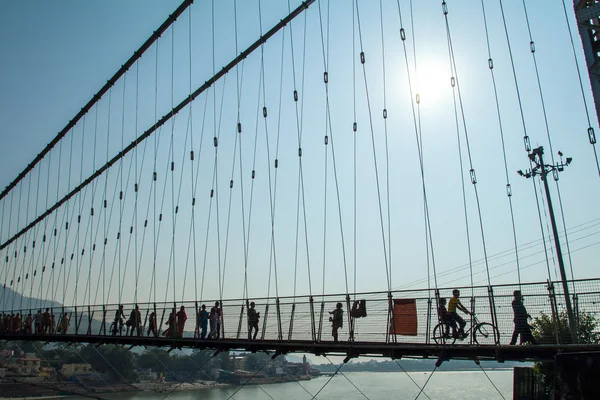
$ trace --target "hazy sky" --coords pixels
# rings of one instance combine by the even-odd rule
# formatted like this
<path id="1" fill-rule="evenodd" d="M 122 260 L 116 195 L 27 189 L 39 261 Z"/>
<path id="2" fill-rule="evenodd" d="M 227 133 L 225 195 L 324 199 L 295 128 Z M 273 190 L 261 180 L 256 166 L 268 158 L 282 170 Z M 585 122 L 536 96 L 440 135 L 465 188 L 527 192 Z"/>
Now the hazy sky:
<path id="1" fill-rule="evenodd" d="M 246 270 L 250 297 L 276 295 L 335 293 L 388 290 L 387 271 L 391 270 L 390 288 L 421 287 L 434 286 L 434 262 L 440 287 L 470 284 L 470 259 L 476 284 L 487 284 L 485 254 L 492 283 L 516 283 L 517 269 L 503 153 L 480 2 L 450 1 L 448 18 L 457 72 L 451 73 L 445 21 L 439 1 L 414 1 L 412 26 L 410 2 L 401 0 L 402 26 L 396 1 L 370 2 L 358 1 L 360 25 L 352 1 L 318 1 L 196 100 L 81 193 L 1 253 L 0 280 L 33 297 L 55 295 L 59 301 L 78 303 L 217 298 L 221 284 L 224 298 L 242 297 Z M 65 0 L 58 2 L 3 2 L 0 17 L 0 136 L 0 186 L 8 185 L 180 3 L 176 1 L 82 2 Z M 28 176 L 0 203 L 2 243 L 56 202 L 159 119 L 288 13 L 286 1 L 264 1 L 238 1 L 236 20 L 232 1 L 218 2 L 196 1 L 147 53 Z M 592 147 L 588 141 L 586 116 L 561 0 L 527 3 L 552 146 L 575 160 L 562 174 L 559 182 L 569 242 L 567 268 L 578 278 L 597 276 L 600 184 Z M 522 281 L 543 281 L 557 276 L 557 263 L 550 243 L 546 263 L 533 183 L 515 174 L 529 165 L 523 142 L 523 119 L 533 147 L 543 145 L 548 163 L 551 155 L 522 2 L 503 2 L 521 100 L 519 104 L 498 0 L 485 1 L 485 5 L 513 204 Z M 417 138 L 420 134 L 432 247 L 426 245 L 423 192 Z M 304 192 L 298 209 L 299 166 L 297 158 L 301 135 Z M 542 227 L 548 236 L 550 223 L 540 196 Z M 550 182 L 561 230 L 562 220 L 556 185 Z M 481 220 L 469 174 L 475 169 Z M 417 88 L 420 97 L 418 126 L 414 124 Z M 271 223 L 274 227 L 275 258 L 271 257 Z M 574 31 L 579 62 L 583 64 L 579 38 Z M 591 103 L 588 78 L 584 76 L 584 92 Z M 453 100 L 452 75 L 461 96 Z M 328 72 L 328 98 L 325 91 L 324 63 Z M 399 32 L 403 26 L 406 37 L 406 52 Z M 465 183 L 466 224 L 461 181 Z M 597 129 L 595 113 L 589 102 L 593 126 Z M 361 48 L 365 55 L 364 76 L 360 57 Z M 219 136 L 216 158 L 213 137 Z"/>

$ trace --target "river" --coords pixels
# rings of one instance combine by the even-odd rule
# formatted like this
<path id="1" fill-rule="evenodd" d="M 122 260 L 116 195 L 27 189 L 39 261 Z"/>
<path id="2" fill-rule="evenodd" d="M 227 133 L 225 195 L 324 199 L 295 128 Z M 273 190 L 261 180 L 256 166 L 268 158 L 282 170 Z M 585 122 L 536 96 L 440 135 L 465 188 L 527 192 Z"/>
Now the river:
<path id="1" fill-rule="evenodd" d="M 502 370 L 486 371 L 489 378 L 502 394 L 501 396 L 482 371 L 453 371 L 435 372 L 430 378 L 429 372 L 387 373 L 354 372 L 336 376 L 328 383 L 329 377 L 320 377 L 310 381 L 294 382 L 256 386 L 216 388 L 188 391 L 176 391 L 172 393 L 125 393 L 110 396 L 100 395 L 104 398 L 131 400 L 153 399 L 158 400 L 165 398 L 176 400 L 190 400 L 194 399 L 219 400 L 228 399 L 234 393 L 233 399 L 244 400 L 266 400 L 270 399 L 299 400 L 311 399 L 319 390 L 318 398 L 346 400 L 359 399 L 415 399 L 419 392 L 416 384 L 422 386 L 429 378 L 429 381 L 419 399 L 468 400 L 497 399 L 512 399 L 512 370 Z M 70 400 L 83 400 L 85 397 L 69 397 Z M 358 389 L 363 392 L 365 396 L 360 393 Z M 412 382 L 411 377 L 416 383 Z"/>

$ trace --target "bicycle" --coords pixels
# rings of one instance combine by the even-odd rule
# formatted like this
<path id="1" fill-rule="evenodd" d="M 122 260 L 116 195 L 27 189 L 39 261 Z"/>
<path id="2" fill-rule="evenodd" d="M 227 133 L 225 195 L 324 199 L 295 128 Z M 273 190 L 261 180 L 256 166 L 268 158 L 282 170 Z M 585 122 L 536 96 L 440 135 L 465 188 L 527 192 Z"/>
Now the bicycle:
<path id="1" fill-rule="evenodd" d="M 113 336 L 117 336 L 117 332 L 119 336 L 122 336 L 122 333 L 124 324 L 122 320 L 118 321 L 113 321 L 110 326 L 109 329 L 110 334 Z M 118 329 L 117 327 L 118 324 Z"/>
<path id="2" fill-rule="evenodd" d="M 493 324 L 486 322 L 480 322 L 473 313 L 471 327 L 462 334 L 459 333 L 455 322 L 440 322 L 434 327 L 433 334 L 433 338 L 436 343 L 443 345 L 448 344 L 453 345 L 456 340 L 462 341 L 468 337 L 471 336 L 472 343 L 479 345 L 495 345 L 499 344 L 499 331 Z"/>

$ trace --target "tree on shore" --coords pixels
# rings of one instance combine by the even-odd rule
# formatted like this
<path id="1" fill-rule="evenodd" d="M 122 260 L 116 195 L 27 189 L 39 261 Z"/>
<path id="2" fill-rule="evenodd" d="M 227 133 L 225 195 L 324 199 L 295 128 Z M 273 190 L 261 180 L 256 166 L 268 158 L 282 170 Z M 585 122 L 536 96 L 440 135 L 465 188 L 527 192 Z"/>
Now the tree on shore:
<path id="1" fill-rule="evenodd" d="M 545 344 L 556 343 L 557 334 L 562 343 L 571 343 L 567 312 L 562 311 L 558 315 L 556 319 L 549 315 L 542 312 L 540 316 L 536 317 L 531 325 L 533 329 L 533 334 L 539 344 Z M 582 311 L 577 315 L 577 339 L 579 344 L 596 344 L 600 343 L 600 321 L 593 314 Z M 542 383 L 547 394 L 554 388 L 555 368 L 555 362 L 536 362 L 533 367 L 542 378 Z"/>

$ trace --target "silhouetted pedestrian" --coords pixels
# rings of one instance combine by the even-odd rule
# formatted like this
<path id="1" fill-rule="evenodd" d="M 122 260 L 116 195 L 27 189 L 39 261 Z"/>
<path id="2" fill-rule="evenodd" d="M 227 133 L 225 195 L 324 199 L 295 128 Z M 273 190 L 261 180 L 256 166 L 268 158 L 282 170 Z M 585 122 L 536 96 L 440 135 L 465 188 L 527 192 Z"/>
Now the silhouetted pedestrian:
<path id="1" fill-rule="evenodd" d="M 153 310 L 151 313 L 149 317 L 149 325 L 147 333 L 147 337 L 148 335 L 149 337 L 151 332 L 156 338 L 158 335 L 158 330 L 157 325 L 156 314 Z"/>
<path id="2" fill-rule="evenodd" d="M 338 343 L 338 329 L 343 327 L 343 314 L 342 303 L 336 303 L 336 309 L 328 313 L 332 315 L 330 318 L 330 322 L 332 322 L 332 335 L 334 339 L 334 342 Z"/>
<path id="3" fill-rule="evenodd" d="M 248 339 L 251 340 L 255 340 L 259 329 L 259 323 L 260 313 L 256 311 L 254 302 L 251 302 L 248 311 L 248 326 L 249 324 Z M 251 336 L 253 329 L 254 331 L 253 337 Z"/>
<path id="4" fill-rule="evenodd" d="M 211 308 L 210 315 L 209 314 L 210 322 L 210 332 L 208 338 L 211 339 L 220 339 L 220 330 L 221 310 L 219 301 L 215 301 L 215 306 Z"/>
<path id="5" fill-rule="evenodd" d="M 528 318 L 531 318 L 523 304 L 521 292 L 520 290 L 514 290 L 514 299 L 512 302 L 512 306 L 514 314 L 514 322 L 515 326 L 510 345 L 515 345 L 518 336 L 520 335 L 520 344 L 528 342 L 532 344 L 537 344 L 531 332 L 531 329 L 528 322 Z"/>
<path id="6" fill-rule="evenodd" d="M 206 305 L 202 303 L 201 309 L 198 314 L 198 327 L 200 331 L 199 334 L 200 339 L 204 339 L 206 338 L 207 330 L 208 325 L 209 313 L 206 309 Z"/>
<path id="7" fill-rule="evenodd" d="M 177 332 L 176 336 L 178 337 L 182 337 L 185 325 L 185 323 L 187 320 L 187 315 L 185 311 L 185 307 L 181 306 L 179 311 L 176 313 L 177 321 Z"/>

